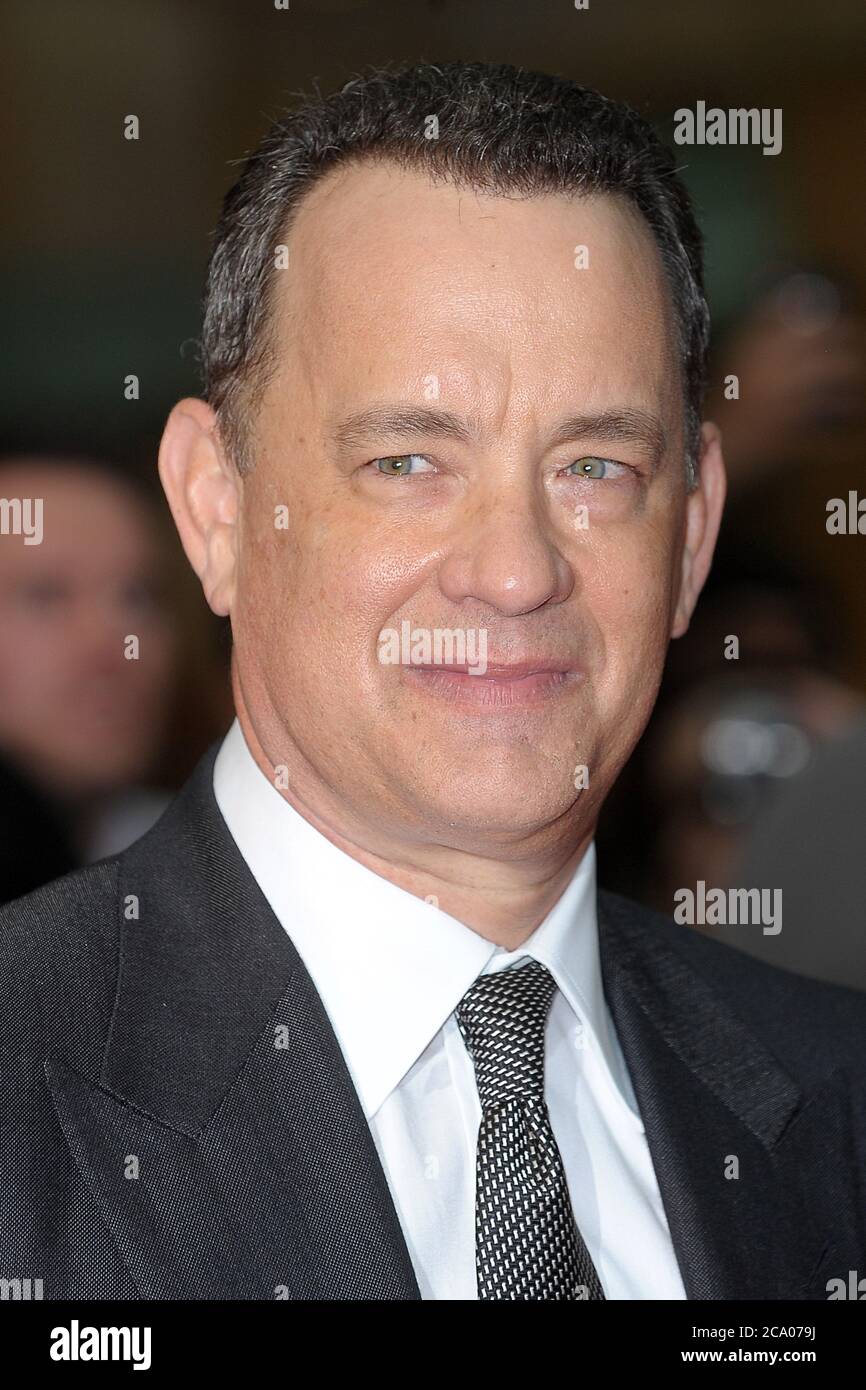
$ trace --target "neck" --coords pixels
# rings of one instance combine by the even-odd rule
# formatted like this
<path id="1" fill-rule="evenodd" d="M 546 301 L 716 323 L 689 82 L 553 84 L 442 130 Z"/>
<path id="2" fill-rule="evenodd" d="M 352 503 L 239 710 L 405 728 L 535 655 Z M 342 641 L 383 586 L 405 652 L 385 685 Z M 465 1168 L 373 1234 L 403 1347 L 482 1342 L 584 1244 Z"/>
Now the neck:
<path id="1" fill-rule="evenodd" d="M 334 845 L 377 874 L 418 897 L 429 901 L 491 942 L 508 950 L 517 950 L 546 917 L 561 896 L 592 841 L 593 826 L 576 845 L 557 846 L 544 852 L 534 851 L 522 856 L 518 848 L 504 858 L 457 850 L 450 846 L 377 837 L 376 830 L 334 810 L 333 798 L 318 797 L 307 782 L 302 796 L 294 783 L 291 790 L 278 787 L 272 763 L 260 742 L 239 691 L 235 688 L 238 719 L 248 747 L 258 767 L 290 805 Z"/>

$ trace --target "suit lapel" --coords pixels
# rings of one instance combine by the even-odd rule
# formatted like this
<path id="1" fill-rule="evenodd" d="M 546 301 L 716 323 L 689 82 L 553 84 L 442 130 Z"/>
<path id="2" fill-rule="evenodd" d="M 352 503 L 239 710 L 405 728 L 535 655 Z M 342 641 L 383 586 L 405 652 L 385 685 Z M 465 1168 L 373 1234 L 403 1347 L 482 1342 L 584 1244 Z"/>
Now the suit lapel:
<path id="1" fill-rule="evenodd" d="M 600 894 L 599 926 L 605 991 L 634 1088 L 687 1296 L 691 1299 L 781 1299 L 824 1298 L 827 1273 L 849 1257 L 826 1234 L 844 1229 L 843 1214 L 823 1207 L 819 1175 L 827 1163 L 827 1135 L 848 1133 L 844 1078 L 836 1074 L 806 1098 L 773 1056 L 669 941 L 650 916 L 612 895 Z M 803 1176 L 813 1185 L 806 1200 Z"/>
<path id="2" fill-rule="evenodd" d="M 47 1073 L 61 1125 L 143 1298 L 419 1299 L 420 1294 L 379 1156 L 332 1027 L 300 957 L 261 893 L 221 818 L 212 791 L 213 748 L 155 828 L 121 857 L 118 906 L 122 941 L 118 995 L 99 1079 L 83 1077 L 58 1058 L 48 1059 Z"/>

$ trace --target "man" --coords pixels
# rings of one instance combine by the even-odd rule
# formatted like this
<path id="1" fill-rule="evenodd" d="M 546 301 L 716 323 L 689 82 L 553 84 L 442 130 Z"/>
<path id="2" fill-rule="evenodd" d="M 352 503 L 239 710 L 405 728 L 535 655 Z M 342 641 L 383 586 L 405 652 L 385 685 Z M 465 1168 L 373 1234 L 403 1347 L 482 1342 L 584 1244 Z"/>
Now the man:
<path id="1" fill-rule="evenodd" d="M 648 720 L 669 640 L 684 632 L 710 565 L 725 490 L 719 432 L 699 419 L 707 334 L 698 231 L 668 155 L 636 114 L 566 81 L 504 67 L 460 63 L 374 74 L 278 123 L 229 193 L 210 264 L 203 343 L 207 401 L 180 401 L 165 427 L 159 470 L 186 551 L 214 611 L 232 616 L 236 721 L 153 831 L 123 854 L 17 902 L 5 915 L 5 1077 L 3 1273 L 41 1273 L 47 1298 L 538 1299 L 827 1298 L 828 1281 L 866 1264 L 862 1206 L 864 1001 L 858 994 L 797 979 L 597 889 L 593 834 L 602 802 Z"/>
<path id="2" fill-rule="evenodd" d="M 9 865 L 0 863 L 0 887 L 5 901 L 45 882 L 52 876 L 126 846 L 151 826 L 169 798 L 150 784 L 176 699 L 181 639 L 176 608 L 170 601 L 164 568 L 173 551 L 149 496 L 107 462 L 84 457 L 33 454 L 0 456 L 0 498 L 9 504 L 8 523 L 0 537 L 0 760 L 9 772 L 3 783 L 3 815 L 13 833 L 2 840 Z"/>

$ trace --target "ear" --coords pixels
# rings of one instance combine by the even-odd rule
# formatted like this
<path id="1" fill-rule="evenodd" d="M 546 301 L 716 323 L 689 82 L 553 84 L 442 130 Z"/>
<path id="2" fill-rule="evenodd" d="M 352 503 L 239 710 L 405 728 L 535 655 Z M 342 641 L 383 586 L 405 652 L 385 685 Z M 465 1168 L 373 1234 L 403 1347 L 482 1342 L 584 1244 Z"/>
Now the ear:
<path id="1" fill-rule="evenodd" d="M 186 555 L 201 582 L 208 604 L 215 613 L 224 616 L 230 613 L 234 595 L 237 551 L 237 522 L 239 513 L 241 483 L 234 466 L 225 454 L 220 441 L 215 412 L 203 401 L 187 397 L 176 404 L 170 414 L 164 430 L 159 452 L 159 475 Z"/>
<path id="2" fill-rule="evenodd" d="M 719 428 L 713 424 L 705 422 L 702 426 L 698 484 L 686 499 L 685 531 L 679 589 L 671 631 L 672 638 L 680 637 L 687 631 L 692 614 L 709 572 L 719 530 L 726 492 L 726 479 Z"/>

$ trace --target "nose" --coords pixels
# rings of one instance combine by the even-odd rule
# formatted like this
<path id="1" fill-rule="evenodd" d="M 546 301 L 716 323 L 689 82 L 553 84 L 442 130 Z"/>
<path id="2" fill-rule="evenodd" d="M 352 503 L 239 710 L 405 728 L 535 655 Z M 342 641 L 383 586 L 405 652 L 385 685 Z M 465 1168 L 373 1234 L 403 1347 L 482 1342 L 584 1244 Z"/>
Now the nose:
<path id="1" fill-rule="evenodd" d="M 493 495 L 480 496 L 468 510 L 439 569 L 439 583 L 445 597 L 456 604 L 468 599 L 489 606 L 505 616 L 525 615 L 550 603 L 561 603 L 570 596 L 576 580 L 573 569 L 556 544 L 544 503 L 524 481 L 504 479 Z"/>

